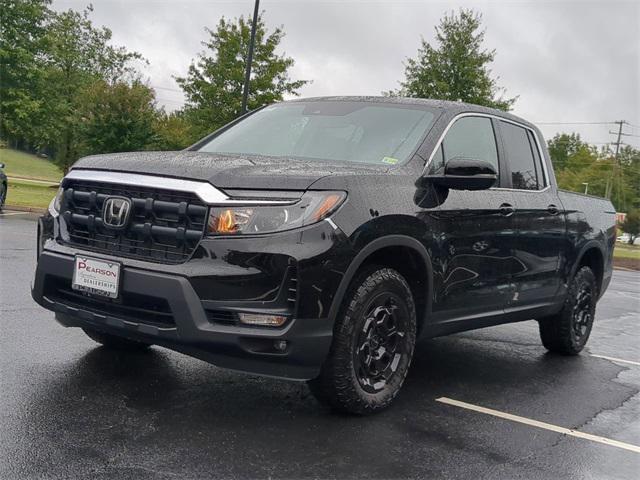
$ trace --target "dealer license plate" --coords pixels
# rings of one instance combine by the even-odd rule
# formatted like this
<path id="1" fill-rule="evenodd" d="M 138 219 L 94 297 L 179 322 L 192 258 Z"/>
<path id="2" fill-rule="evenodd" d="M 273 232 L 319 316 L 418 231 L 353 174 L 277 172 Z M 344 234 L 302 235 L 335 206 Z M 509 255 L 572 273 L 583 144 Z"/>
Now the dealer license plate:
<path id="1" fill-rule="evenodd" d="M 75 258 L 72 287 L 75 290 L 87 292 L 96 295 L 104 296 L 110 298 L 117 298 L 118 294 L 120 279 L 120 264 L 116 262 L 110 262 L 89 257 L 77 256 Z"/>

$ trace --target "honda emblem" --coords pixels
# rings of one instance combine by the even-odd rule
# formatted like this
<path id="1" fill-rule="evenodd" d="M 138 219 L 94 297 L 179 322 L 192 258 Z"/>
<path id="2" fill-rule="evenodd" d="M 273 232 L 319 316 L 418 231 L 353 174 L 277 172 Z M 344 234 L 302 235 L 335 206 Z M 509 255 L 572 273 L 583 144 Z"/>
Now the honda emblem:
<path id="1" fill-rule="evenodd" d="M 123 228 L 127 225 L 131 209 L 131 202 L 129 199 L 122 197 L 109 197 L 104 201 L 103 208 L 103 213 L 102 217 L 104 226 L 114 229 L 119 229 Z"/>

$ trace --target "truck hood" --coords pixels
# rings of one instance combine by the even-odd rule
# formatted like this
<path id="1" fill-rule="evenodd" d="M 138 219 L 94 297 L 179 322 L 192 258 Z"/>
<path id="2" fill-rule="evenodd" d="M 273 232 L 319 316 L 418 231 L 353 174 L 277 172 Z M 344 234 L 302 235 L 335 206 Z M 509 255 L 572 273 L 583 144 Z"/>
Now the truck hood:
<path id="1" fill-rule="evenodd" d="M 77 161 L 71 169 L 85 169 L 124 172 L 172 177 L 206 181 L 220 188 L 243 189 L 305 190 L 322 177 L 334 175 L 346 175 L 379 174 L 386 172 L 384 167 L 311 160 L 288 159 L 269 157 L 248 157 L 210 153 L 182 151 L 178 152 L 154 152 L 120 153 L 88 156 Z"/>

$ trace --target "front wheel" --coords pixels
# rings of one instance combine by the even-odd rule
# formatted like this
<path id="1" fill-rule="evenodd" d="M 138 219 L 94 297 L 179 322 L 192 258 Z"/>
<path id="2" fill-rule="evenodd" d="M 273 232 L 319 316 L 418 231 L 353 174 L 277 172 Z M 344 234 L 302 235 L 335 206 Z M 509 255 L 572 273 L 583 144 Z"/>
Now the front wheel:
<path id="1" fill-rule="evenodd" d="M 7 187 L 5 183 L 0 183 L 0 211 L 2 211 L 3 210 L 6 199 L 7 191 Z"/>
<path id="2" fill-rule="evenodd" d="M 390 268 L 370 267 L 361 272 L 355 279 L 347 293 L 335 326 L 333 342 L 328 356 L 323 365 L 320 376 L 309 382 L 310 389 L 316 398 L 336 410 L 356 414 L 371 414 L 386 408 L 399 392 L 408 371 L 413 354 L 416 337 L 416 314 L 412 293 L 405 279 L 396 271 Z"/>
<path id="3" fill-rule="evenodd" d="M 591 332 L 595 315 L 595 310 L 598 294 L 596 277 L 591 269 L 585 266 L 578 270 L 569 287 L 563 308 L 558 314 L 538 320 L 540 335 L 543 345 L 550 351 L 566 355 L 576 355 L 584 348 Z"/>

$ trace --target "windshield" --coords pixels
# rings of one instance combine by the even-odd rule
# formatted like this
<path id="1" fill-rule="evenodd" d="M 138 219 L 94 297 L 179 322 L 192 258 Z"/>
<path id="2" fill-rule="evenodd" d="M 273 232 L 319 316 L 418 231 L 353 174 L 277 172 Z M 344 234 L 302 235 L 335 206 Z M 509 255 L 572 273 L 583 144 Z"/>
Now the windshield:
<path id="1" fill-rule="evenodd" d="M 362 102 L 317 101 L 284 103 L 266 107 L 218 135 L 200 147 L 199 151 L 229 154 L 258 155 L 380 164 L 396 164 L 407 160 L 433 121 L 434 111 L 419 105 L 408 105 Z"/>

